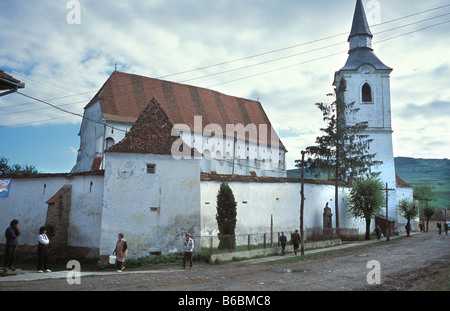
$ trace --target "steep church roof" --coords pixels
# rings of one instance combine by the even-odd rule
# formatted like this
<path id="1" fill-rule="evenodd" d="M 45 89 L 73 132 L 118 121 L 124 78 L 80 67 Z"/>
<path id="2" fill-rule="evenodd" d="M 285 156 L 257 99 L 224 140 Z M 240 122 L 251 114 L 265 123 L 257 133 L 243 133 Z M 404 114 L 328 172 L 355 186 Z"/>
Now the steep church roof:
<path id="1" fill-rule="evenodd" d="M 357 0 L 355 11 L 353 19 L 351 31 L 348 39 L 349 41 L 351 37 L 358 35 L 366 35 L 372 37 L 373 37 L 369 27 L 363 5 L 361 0 Z"/>
<path id="2" fill-rule="evenodd" d="M 241 124 L 245 126 L 249 124 L 255 124 L 258 130 L 261 123 L 267 125 L 267 144 L 271 141 L 272 126 L 260 102 L 228 95 L 209 89 L 172 82 L 138 75 L 114 71 L 99 91 L 85 108 L 86 109 L 99 100 L 103 117 L 106 121 L 130 123 L 134 123 L 150 102 L 152 98 L 156 98 L 159 105 L 166 115 L 171 124 L 186 124 L 194 132 L 194 116 L 202 116 L 202 126 L 204 127 L 209 124 L 218 124 L 226 134 L 226 124 Z M 277 135 L 274 141 L 279 141 L 279 148 L 284 148 Z M 265 140 L 258 136 L 258 143 L 265 143 Z"/>

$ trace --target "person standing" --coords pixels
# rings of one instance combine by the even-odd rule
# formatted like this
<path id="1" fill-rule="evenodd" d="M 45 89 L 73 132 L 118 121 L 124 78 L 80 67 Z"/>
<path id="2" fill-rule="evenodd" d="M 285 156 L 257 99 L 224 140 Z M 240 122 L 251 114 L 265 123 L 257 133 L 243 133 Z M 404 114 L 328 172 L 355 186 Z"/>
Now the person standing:
<path id="1" fill-rule="evenodd" d="M 446 235 L 448 235 L 448 224 L 446 221 L 444 224 L 444 230 Z"/>
<path id="2" fill-rule="evenodd" d="M 9 270 L 15 271 L 14 265 L 13 265 L 16 258 L 16 254 L 18 242 L 18 238 L 20 235 L 19 227 L 19 223 L 17 219 L 11 220 L 10 226 L 6 229 L 5 233 L 6 241 L 5 249 L 4 268 L 5 273 Z"/>
<path id="3" fill-rule="evenodd" d="M 438 222 L 437 225 L 438 230 L 439 234 L 440 235 L 441 235 L 442 227 L 440 222 Z"/>
<path id="4" fill-rule="evenodd" d="M 298 230 L 295 230 L 295 233 L 291 234 L 291 240 L 294 246 L 294 252 L 296 256 L 298 251 L 299 245 L 301 241 L 300 234 L 299 235 Z"/>
<path id="5" fill-rule="evenodd" d="M 183 266 L 184 269 L 186 266 L 186 261 L 189 257 L 190 267 L 191 269 L 193 265 L 192 257 L 192 253 L 194 248 L 194 242 L 192 238 L 191 238 L 189 234 L 186 234 L 185 236 L 184 247 Z"/>
<path id="6" fill-rule="evenodd" d="M 51 271 L 48 267 L 48 251 L 49 239 L 47 235 L 46 236 L 47 231 L 47 227 L 41 227 L 39 231 L 38 240 L 38 262 L 37 267 L 38 273 L 48 272 L 52 272 Z"/>
<path id="7" fill-rule="evenodd" d="M 284 256 L 285 254 L 285 249 L 287 241 L 286 235 L 285 237 L 283 230 L 279 239 L 282 249 L 281 252 L 281 256 Z"/>
<path id="8" fill-rule="evenodd" d="M 127 242 L 124 237 L 124 233 L 119 233 L 118 236 L 118 240 L 116 243 L 116 247 L 114 251 L 113 252 L 114 255 L 116 255 L 116 260 L 117 272 L 121 272 L 125 269 L 124 264 L 127 254 L 128 247 L 127 246 Z"/>
<path id="9" fill-rule="evenodd" d="M 378 226 L 380 225 L 377 225 L 375 231 L 377 239 L 378 240 L 380 240 L 381 236 L 381 232 L 382 232 L 380 227 Z"/>

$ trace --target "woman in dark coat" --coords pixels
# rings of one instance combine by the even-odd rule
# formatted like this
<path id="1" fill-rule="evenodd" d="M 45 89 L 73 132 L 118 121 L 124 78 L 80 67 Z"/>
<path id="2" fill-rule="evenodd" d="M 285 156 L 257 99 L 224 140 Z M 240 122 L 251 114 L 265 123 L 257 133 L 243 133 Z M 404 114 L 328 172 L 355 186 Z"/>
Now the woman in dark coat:
<path id="1" fill-rule="evenodd" d="M 11 221 L 10 226 L 6 229 L 5 233 L 6 241 L 5 251 L 4 266 L 4 271 L 7 273 L 8 269 L 14 271 L 15 269 L 13 265 L 15 261 L 18 242 L 18 238 L 20 234 L 19 227 L 19 221 L 15 219 Z"/>

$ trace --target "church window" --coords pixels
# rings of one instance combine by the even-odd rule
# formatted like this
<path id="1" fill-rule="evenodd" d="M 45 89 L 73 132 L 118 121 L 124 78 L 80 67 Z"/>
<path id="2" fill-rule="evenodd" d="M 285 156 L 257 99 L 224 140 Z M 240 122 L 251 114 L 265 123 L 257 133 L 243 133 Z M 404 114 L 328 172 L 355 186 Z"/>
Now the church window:
<path id="1" fill-rule="evenodd" d="M 155 174 L 155 170 L 156 166 L 155 164 L 147 164 L 147 173 L 151 174 Z"/>
<path id="2" fill-rule="evenodd" d="M 106 140 L 106 149 L 114 145 L 115 143 L 114 139 L 110 137 L 109 136 Z"/>
<path id="3" fill-rule="evenodd" d="M 372 97 L 372 91 L 370 85 L 367 83 L 366 83 L 362 86 L 361 93 L 361 98 L 363 103 L 371 103 L 373 102 Z"/>

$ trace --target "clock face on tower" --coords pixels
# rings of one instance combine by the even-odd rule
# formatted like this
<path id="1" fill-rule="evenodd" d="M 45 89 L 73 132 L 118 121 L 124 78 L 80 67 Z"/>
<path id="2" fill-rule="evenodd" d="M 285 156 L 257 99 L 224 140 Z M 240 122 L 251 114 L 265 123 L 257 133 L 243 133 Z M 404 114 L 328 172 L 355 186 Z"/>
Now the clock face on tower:
<path id="1" fill-rule="evenodd" d="M 362 77 L 366 77 L 373 73 L 373 67 L 368 65 L 364 65 L 359 68 L 359 71 Z"/>

